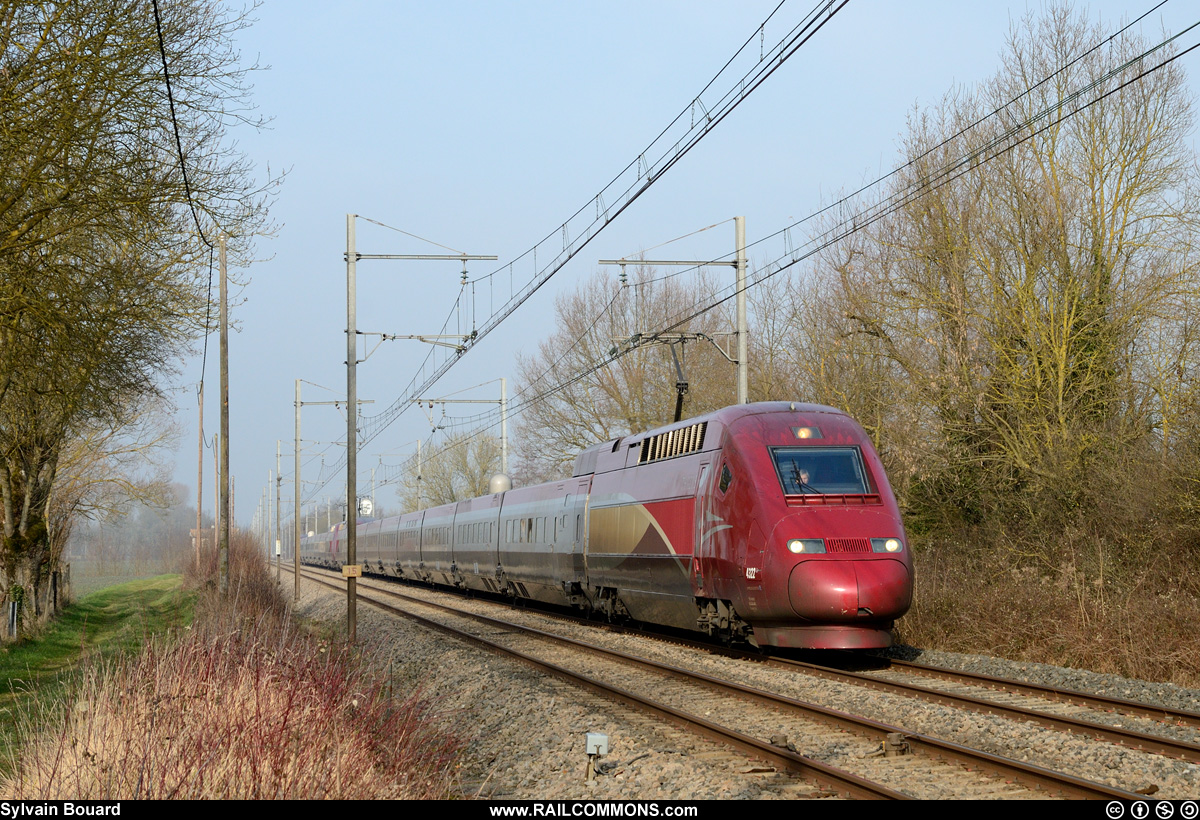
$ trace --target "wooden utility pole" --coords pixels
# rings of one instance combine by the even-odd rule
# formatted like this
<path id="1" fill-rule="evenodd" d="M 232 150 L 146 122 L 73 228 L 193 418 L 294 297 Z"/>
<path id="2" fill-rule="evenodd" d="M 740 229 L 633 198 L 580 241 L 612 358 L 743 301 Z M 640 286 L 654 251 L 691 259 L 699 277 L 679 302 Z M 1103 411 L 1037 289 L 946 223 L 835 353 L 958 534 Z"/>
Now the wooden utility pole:
<path id="1" fill-rule="evenodd" d="M 221 235 L 219 245 L 220 289 L 220 367 L 221 393 L 220 410 L 221 414 L 220 463 L 220 500 L 221 520 L 219 540 L 219 588 L 222 596 L 227 595 L 229 583 L 228 553 L 230 524 L 229 517 L 230 502 L 229 481 L 229 438 L 228 303 L 226 257 L 226 237 Z"/>
<path id="2" fill-rule="evenodd" d="M 196 507 L 196 527 L 194 541 L 195 561 L 197 572 L 201 568 L 202 510 L 203 455 L 204 437 L 203 414 L 204 405 L 203 374 L 201 374 L 198 403 L 199 407 L 198 454 L 197 496 Z"/>
<path id="3" fill-rule="evenodd" d="M 220 448 L 220 433 L 215 433 L 213 441 L 214 469 L 214 535 L 213 544 L 214 550 L 218 550 L 220 544 L 219 539 L 221 512 L 219 501 L 220 493 L 220 460 L 219 456 Z"/>

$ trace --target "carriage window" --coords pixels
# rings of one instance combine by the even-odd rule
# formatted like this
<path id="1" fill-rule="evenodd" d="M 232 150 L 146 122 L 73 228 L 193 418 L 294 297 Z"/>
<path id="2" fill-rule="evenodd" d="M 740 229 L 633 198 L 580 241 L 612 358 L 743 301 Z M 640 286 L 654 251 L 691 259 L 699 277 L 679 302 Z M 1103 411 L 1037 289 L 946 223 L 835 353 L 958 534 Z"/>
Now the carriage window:
<path id="1" fill-rule="evenodd" d="M 725 493 L 732 481 L 732 475 L 727 464 L 722 465 L 721 478 L 720 476 L 719 487 L 721 493 Z"/>
<path id="2" fill-rule="evenodd" d="M 784 492 L 789 495 L 808 494 L 864 494 L 869 492 L 859 450 L 855 447 L 797 447 L 793 448 L 775 448 L 771 451 Z"/>

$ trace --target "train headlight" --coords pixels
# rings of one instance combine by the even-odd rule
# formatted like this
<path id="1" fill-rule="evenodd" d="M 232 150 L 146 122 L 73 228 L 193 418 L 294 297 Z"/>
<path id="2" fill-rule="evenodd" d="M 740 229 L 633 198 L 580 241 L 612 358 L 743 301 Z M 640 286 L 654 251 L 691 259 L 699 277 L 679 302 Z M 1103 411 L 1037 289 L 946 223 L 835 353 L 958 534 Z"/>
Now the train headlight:
<path id="1" fill-rule="evenodd" d="M 787 547 L 792 553 L 799 554 L 813 554 L 826 552 L 823 539 L 792 539 L 787 542 Z"/>
<path id="2" fill-rule="evenodd" d="M 901 551 L 903 547 L 903 542 L 897 538 L 871 538 L 872 551 L 878 553 L 893 553 Z"/>

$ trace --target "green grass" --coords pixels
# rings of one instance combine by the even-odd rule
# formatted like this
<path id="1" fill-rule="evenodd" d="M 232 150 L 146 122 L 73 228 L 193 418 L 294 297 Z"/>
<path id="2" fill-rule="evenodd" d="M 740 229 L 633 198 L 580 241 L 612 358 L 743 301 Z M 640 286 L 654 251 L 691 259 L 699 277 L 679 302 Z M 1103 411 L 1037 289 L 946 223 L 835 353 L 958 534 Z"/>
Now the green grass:
<path id="1" fill-rule="evenodd" d="M 59 618 L 47 626 L 39 636 L 0 648 L 0 758 L 13 744 L 16 717 L 22 705 L 36 695 L 43 704 L 62 693 L 71 673 L 85 657 L 137 652 L 148 636 L 180 628 L 191 622 L 195 596 L 182 591 L 180 575 L 165 575 L 104 588 L 67 607 Z"/>

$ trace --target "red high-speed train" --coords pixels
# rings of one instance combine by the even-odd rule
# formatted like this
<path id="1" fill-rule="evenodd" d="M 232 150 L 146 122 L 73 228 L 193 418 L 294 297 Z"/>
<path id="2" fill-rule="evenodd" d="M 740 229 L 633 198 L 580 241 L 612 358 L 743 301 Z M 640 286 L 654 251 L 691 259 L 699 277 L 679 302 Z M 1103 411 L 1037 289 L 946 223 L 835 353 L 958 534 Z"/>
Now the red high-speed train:
<path id="1" fill-rule="evenodd" d="M 365 571 L 574 607 L 609 616 L 681 628 L 764 646 L 844 649 L 888 646 L 894 621 L 909 609 L 913 585 L 912 561 L 899 511 L 878 457 L 863 429 L 841 410 L 813 404 L 771 402 L 728 407 L 707 415 L 596 445 L 578 454 L 571 479 L 516 489 L 400 516 L 359 523 L 357 553 Z M 304 562 L 338 568 L 345 562 L 342 526 L 301 541 Z"/>

